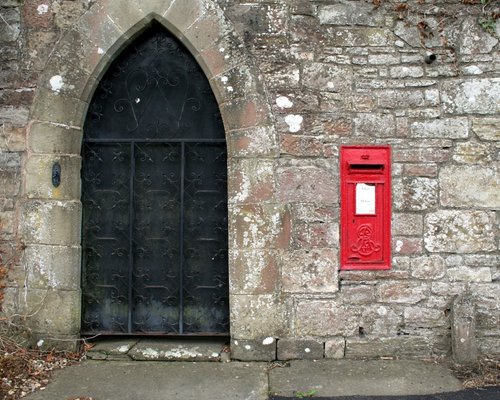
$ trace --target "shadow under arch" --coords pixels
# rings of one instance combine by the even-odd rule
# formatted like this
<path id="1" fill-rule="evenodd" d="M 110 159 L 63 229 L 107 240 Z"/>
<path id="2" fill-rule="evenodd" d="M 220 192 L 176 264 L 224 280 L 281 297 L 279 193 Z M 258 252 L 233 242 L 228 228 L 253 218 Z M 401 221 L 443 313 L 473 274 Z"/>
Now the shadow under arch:
<path id="1" fill-rule="evenodd" d="M 104 72 L 129 41 L 139 35 L 151 21 L 155 20 L 176 36 L 189 50 L 203 70 L 217 99 L 225 129 L 229 159 L 241 157 L 268 160 L 277 156 L 276 130 L 263 78 L 239 40 L 232 26 L 214 0 L 152 1 L 127 0 L 123 1 L 104 0 L 93 5 L 57 42 L 40 77 L 31 110 L 27 133 L 28 150 L 25 173 L 25 188 L 20 221 L 22 235 L 27 248 L 25 263 L 29 265 L 41 264 L 49 259 L 54 266 L 50 273 L 51 279 L 36 285 L 29 282 L 26 291 L 36 297 L 42 291 L 49 305 L 45 311 L 32 317 L 33 336 L 47 334 L 53 337 L 75 338 L 79 336 L 81 305 L 80 273 L 81 269 L 81 225 L 80 180 L 82 129 L 89 102 Z M 61 165 L 61 184 L 57 188 L 52 185 L 51 172 L 55 162 Z M 236 193 L 228 198 L 230 209 L 245 201 Z M 235 237 L 242 235 L 234 230 L 228 234 Z M 233 175 L 229 172 L 228 185 L 232 185 Z M 58 310 L 56 319 L 53 310 Z"/>

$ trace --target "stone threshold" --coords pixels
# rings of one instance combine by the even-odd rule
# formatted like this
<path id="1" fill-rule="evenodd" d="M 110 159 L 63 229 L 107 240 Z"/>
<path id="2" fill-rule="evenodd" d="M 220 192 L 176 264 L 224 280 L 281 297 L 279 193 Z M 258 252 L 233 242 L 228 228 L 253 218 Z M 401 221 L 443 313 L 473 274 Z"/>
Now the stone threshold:
<path id="1" fill-rule="evenodd" d="M 86 355 L 88 359 L 96 360 L 119 361 L 129 360 L 144 361 L 192 361 L 215 362 L 225 362 L 230 361 L 229 339 L 223 338 L 155 338 L 133 337 L 127 337 L 125 338 L 100 338 L 88 342 L 94 346 L 88 350 Z"/>

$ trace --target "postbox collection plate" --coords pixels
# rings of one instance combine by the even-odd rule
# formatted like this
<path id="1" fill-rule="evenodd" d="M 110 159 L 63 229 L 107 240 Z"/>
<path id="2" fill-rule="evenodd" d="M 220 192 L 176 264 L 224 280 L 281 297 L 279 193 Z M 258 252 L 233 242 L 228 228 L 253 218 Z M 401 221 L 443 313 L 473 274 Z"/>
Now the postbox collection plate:
<path id="1" fill-rule="evenodd" d="M 391 163 L 390 156 L 391 152 L 389 146 L 342 146 L 340 154 L 341 189 L 341 269 L 350 270 L 372 270 L 389 269 L 391 264 Z"/>

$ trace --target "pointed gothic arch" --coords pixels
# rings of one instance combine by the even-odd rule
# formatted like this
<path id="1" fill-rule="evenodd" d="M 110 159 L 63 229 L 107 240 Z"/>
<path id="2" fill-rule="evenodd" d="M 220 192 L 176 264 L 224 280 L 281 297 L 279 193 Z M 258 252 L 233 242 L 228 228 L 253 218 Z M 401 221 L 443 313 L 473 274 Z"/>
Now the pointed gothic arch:
<path id="1" fill-rule="evenodd" d="M 31 325 L 34 335 L 73 338 L 78 336 L 80 331 L 81 299 L 80 283 L 81 227 L 80 179 L 82 128 L 90 99 L 103 73 L 121 50 L 154 19 L 177 36 L 190 51 L 207 76 L 220 108 L 228 145 L 228 160 L 241 158 L 268 159 L 276 156 L 276 134 L 270 106 L 265 94 L 263 78 L 244 49 L 234 30 L 215 0 L 172 0 L 168 1 L 142 0 L 128 0 L 122 1 L 104 0 L 95 3 L 62 38 L 56 45 L 40 78 L 30 115 L 25 182 L 25 198 L 22 211 L 21 230 L 27 247 L 25 259 L 26 269 L 38 269 L 46 265 L 46 278 L 39 282 L 29 281 L 25 298 L 41 298 L 49 305 L 32 317 Z M 229 209 L 253 202 L 240 194 L 229 164 Z M 51 178 L 52 168 L 56 162 L 61 165 L 61 185 L 54 188 Z M 242 235 L 237 224 L 230 224 L 230 247 L 236 245 Z M 230 265 L 230 271 L 235 271 L 239 267 Z M 247 213 L 255 212 L 248 206 Z"/>

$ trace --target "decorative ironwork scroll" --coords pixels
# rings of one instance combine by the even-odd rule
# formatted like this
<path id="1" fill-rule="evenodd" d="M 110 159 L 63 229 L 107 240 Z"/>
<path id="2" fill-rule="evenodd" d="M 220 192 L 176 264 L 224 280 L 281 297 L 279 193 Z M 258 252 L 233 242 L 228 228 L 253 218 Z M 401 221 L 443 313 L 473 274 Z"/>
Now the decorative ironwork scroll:
<path id="1" fill-rule="evenodd" d="M 82 235 L 83 263 L 82 277 L 83 305 L 82 329 L 85 334 L 227 334 L 229 329 L 227 242 L 227 153 L 223 127 L 217 103 L 206 78 L 194 59 L 178 40 L 158 25 L 152 25 L 114 61 L 102 79 L 91 101 L 84 128 L 82 181 L 83 225 Z"/>

